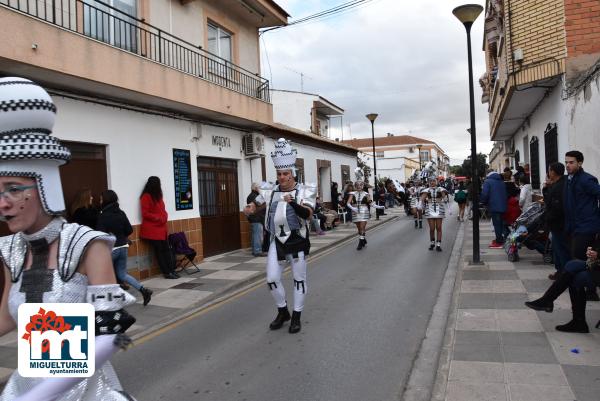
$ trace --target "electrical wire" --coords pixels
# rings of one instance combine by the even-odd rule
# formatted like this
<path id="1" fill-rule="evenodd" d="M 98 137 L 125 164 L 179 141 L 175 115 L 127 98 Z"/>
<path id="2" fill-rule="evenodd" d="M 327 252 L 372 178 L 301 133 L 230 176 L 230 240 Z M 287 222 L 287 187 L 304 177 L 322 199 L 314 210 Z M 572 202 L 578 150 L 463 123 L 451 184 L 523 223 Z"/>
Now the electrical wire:
<path id="1" fill-rule="evenodd" d="M 341 4 L 332 8 L 307 16 L 291 22 L 289 24 L 270 28 L 260 31 L 260 35 L 270 31 L 287 27 L 292 26 L 327 17 L 341 13 L 357 7 L 374 0 L 353 0 Z"/>

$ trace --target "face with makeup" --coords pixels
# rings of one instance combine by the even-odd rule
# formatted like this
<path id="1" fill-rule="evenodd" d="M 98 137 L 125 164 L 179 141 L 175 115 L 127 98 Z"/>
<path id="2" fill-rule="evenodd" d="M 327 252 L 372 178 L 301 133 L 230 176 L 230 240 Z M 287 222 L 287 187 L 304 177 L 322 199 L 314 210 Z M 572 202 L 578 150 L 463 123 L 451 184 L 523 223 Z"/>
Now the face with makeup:
<path id="1" fill-rule="evenodd" d="M 357 181 L 354 186 L 357 192 L 358 190 L 359 192 L 363 190 L 364 188 L 364 183 L 361 181 Z"/>
<path id="2" fill-rule="evenodd" d="M 0 177 L 0 215 L 6 222 L 10 231 L 14 233 L 21 231 L 30 234 L 38 231 L 45 227 L 53 217 L 45 213 L 42 207 L 35 180 L 27 177 Z"/>
<path id="3" fill-rule="evenodd" d="M 292 170 L 278 170 L 277 173 L 277 180 L 279 184 L 281 190 L 285 190 L 284 191 L 293 189 L 296 183 L 293 175 Z"/>

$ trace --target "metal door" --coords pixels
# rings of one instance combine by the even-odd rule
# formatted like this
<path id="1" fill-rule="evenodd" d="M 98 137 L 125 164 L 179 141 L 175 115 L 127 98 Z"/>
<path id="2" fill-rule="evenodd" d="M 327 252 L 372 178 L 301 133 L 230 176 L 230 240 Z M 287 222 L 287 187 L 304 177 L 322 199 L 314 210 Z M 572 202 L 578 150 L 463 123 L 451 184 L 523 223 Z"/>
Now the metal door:
<path id="1" fill-rule="evenodd" d="M 233 160 L 216 159 L 200 157 L 197 160 L 198 175 L 199 207 L 202 224 L 202 234 L 203 252 L 204 258 L 241 248 L 240 227 L 240 222 L 237 180 L 237 162 Z"/>

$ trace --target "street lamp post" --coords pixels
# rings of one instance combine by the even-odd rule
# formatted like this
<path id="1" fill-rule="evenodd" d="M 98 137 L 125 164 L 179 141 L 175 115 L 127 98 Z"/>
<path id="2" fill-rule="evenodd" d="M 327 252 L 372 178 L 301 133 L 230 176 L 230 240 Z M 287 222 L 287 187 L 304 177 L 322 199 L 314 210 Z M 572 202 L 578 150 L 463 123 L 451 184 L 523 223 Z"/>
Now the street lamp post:
<path id="1" fill-rule="evenodd" d="M 418 150 L 419 162 L 419 170 L 423 169 L 422 168 L 422 164 L 421 153 L 422 144 L 417 144 L 416 146 Z"/>
<path id="2" fill-rule="evenodd" d="M 473 253 L 472 264 L 481 264 L 480 255 L 479 210 L 479 177 L 477 169 L 476 134 L 475 119 L 473 79 L 470 30 L 474 22 L 483 10 L 483 6 L 476 4 L 469 4 L 457 7 L 453 11 L 453 13 L 465 27 L 467 35 L 468 65 L 469 88 L 470 104 L 470 129 L 469 129 L 471 140 L 471 156 L 472 194 L 473 232 Z"/>
<path id="3" fill-rule="evenodd" d="M 376 182 L 377 177 L 376 164 L 375 141 L 374 136 L 374 123 L 375 119 L 379 116 L 375 113 L 371 113 L 366 115 L 366 118 L 371 122 L 372 128 L 372 142 L 373 158 L 374 168 L 373 183 L 373 187 L 377 189 Z"/>

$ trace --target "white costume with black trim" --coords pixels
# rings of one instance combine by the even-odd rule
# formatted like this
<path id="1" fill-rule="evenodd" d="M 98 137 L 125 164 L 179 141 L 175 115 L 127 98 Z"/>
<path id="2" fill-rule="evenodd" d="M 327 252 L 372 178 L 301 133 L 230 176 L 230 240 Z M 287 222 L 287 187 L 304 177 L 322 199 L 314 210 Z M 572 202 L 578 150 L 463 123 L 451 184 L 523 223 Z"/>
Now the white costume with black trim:
<path id="1" fill-rule="evenodd" d="M 410 197 L 410 207 L 413 208 L 417 208 L 420 201 L 420 197 L 421 191 L 426 187 L 420 186 L 414 186 L 409 189 Z"/>
<path id="2" fill-rule="evenodd" d="M 265 229 L 268 234 L 267 241 L 268 245 L 267 268 L 267 284 L 278 308 L 286 307 L 285 291 L 281 279 L 283 266 L 279 262 L 286 261 L 291 264 L 294 280 L 294 311 L 299 312 L 303 310 L 305 298 L 307 291 L 307 273 L 306 257 L 310 251 L 309 229 L 310 225 L 308 220 L 299 216 L 294 208 L 306 206 L 313 210 L 316 203 L 316 186 L 307 184 L 296 184 L 294 188 L 288 191 L 282 191 L 279 186 L 268 183 L 262 183 L 259 189 L 260 197 L 256 197 L 258 202 L 266 202 Z M 281 137 L 276 143 L 272 157 L 276 170 L 290 170 L 295 171 L 296 150 L 291 148 L 291 144 Z M 294 199 L 292 203 L 284 202 L 284 196 L 289 195 Z"/>
<path id="3" fill-rule="evenodd" d="M 423 189 L 420 194 L 426 194 L 426 198 L 424 201 L 424 214 L 425 218 L 430 219 L 441 219 L 445 218 L 445 203 L 443 199 L 447 192 L 445 188 L 435 186 L 437 187 L 431 188 L 431 187 Z"/>
<path id="4" fill-rule="evenodd" d="M 54 217 L 46 227 L 33 234 L 18 233 L 0 238 L 0 257 L 10 274 L 11 285 L 8 296 L 8 312 L 17 323 L 19 305 L 26 303 L 91 303 L 96 311 L 95 374 L 89 378 L 24 378 L 15 370 L 0 396 L 0 401 L 91 401 L 96 400 L 119 401 L 132 401 L 132 397 L 124 393 L 115 372 L 108 361 L 113 354 L 130 341 L 123 333 L 136 320 L 122 308 L 134 302 L 135 298 L 115 284 L 90 286 L 86 276 L 78 272 L 82 256 L 93 241 L 105 241 L 110 249 L 115 237 L 77 224 L 68 224 L 60 217 Z M 47 215 L 59 216 L 65 209 L 59 170 L 59 166 L 70 159 L 70 152 L 55 138 L 50 135 L 54 123 L 56 108 L 47 92 L 35 83 L 22 78 L 0 78 L 0 176 L 34 178 L 42 207 Z M 48 262 L 51 244 L 58 241 L 58 264 L 56 269 L 49 269 Z M 31 265 L 25 270 L 28 251 L 31 255 Z"/>
<path id="5" fill-rule="evenodd" d="M 371 200 L 368 192 L 364 191 L 354 191 L 356 192 L 351 192 L 352 198 L 350 205 L 352 206 L 352 222 L 358 222 L 367 221 L 371 218 L 370 209 Z"/>

